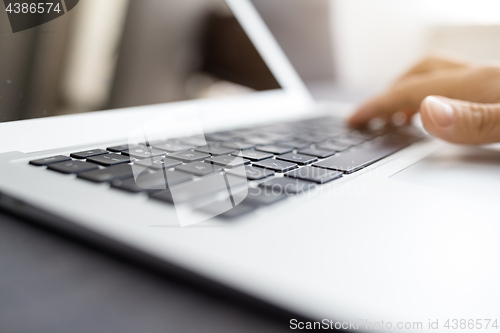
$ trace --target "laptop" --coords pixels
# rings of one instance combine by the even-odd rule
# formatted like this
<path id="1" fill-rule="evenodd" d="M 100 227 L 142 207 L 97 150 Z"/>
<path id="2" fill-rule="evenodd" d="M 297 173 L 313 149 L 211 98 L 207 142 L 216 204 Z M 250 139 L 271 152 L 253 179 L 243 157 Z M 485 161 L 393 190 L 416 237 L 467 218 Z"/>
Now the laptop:
<path id="1" fill-rule="evenodd" d="M 496 206 L 498 199 L 498 163 L 495 153 L 486 149 L 463 149 L 447 146 L 430 138 L 417 126 L 355 130 L 346 126 L 343 120 L 353 107 L 342 103 L 316 104 L 250 0 L 226 0 L 226 4 L 252 42 L 279 87 L 236 96 L 202 99 L 0 123 L 0 201 L 1 207 L 122 253 L 138 256 L 144 261 L 194 281 L 216 285 L 222 290 L 242 294 L 297 315 L 286 324 L 292 329 L 314 328 L 389 331 L 436 331 L 456 328 L 474 330 L 478 322 L 495 327 L 499 311 L 499 227 Z"/>

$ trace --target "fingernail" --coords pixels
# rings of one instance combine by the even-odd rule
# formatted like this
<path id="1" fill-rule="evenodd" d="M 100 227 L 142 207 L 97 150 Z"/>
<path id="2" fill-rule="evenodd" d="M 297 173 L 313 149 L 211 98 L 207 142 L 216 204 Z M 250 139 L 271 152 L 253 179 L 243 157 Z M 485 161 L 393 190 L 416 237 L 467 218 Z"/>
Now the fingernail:
<path id="1" fill-rule="evenodd" d="M 428 115 L 432 122 L 437 126 L 444 127 L 448 127 L 453 123 L 455 115 L 453 107 L 449 104 L 445 102 L 438 98 L 430 96 L 425 99 L 425 103 Z"/>

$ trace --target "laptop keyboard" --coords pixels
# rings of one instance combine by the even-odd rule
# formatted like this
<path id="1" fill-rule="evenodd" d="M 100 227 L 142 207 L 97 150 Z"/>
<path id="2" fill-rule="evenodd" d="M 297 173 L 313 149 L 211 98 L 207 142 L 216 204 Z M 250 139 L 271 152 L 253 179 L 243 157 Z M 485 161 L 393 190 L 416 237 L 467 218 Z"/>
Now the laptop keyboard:
<path id="1" fill-rule="evenodd" d="M 222 191 L 231 191 L 231 187 L 224 187 L 219 184 L 238 183 L 231 179 L 248 180 L 248 194 L 240 204 L 235 205 L 232 196 L 233 208 L 218 216 L 231 219 L 258 209 L 284 200 L 291 195 L 299 194 L 362 169 L 398 151 L 423 138 L 423 134 L 414 127 L 402 127 L 386 129 L 375 132 L 359 131 L 348 128 L 341 119 L 333 117 L 322 117 L 293 122 L 288 122 L 207 134 L 203 137 L 197 136 L 136 144 L 132 146 L 125 144 L 106 148 L 102 147 L 73 153 L 68 156 L 59 155 L 30 161 L 32 165 L 65 174 L 76 174 L 78 178 L 97 183 L 109 183 L 111 188 L 132 193 L 145 193 L 151 198 L 171 206 L 174 202 L 171 192 L 175 190 L 175 202 L 193 203 L 202 198 L 214 198 Z M 203 210 L 207 212 L 217 209 L 218 202 L 214 201 L 212 205 L 206 205 Z M 278 188 L 286 191 L 274 191 Z"/>

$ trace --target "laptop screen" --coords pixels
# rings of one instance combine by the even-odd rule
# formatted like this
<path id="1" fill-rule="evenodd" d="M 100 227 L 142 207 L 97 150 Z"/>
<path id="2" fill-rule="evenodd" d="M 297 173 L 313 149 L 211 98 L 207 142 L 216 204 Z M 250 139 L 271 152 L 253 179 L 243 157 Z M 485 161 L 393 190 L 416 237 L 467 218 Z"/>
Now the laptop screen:
<path id="1" fill-rule="evenodd" d="M 18 22 L 22 9 L 16 15 L 16 7 L 6 7 L 0 14 L 0 122 L 170 102 L 184 100 L 233 95 L 280 88 L 278 83 L 223 0 L 176 0 L 168 1 L 146 0 L 137 1 L 121 0 L 97 0 L 75 1 L 64 0 L 55 17 Z"/>

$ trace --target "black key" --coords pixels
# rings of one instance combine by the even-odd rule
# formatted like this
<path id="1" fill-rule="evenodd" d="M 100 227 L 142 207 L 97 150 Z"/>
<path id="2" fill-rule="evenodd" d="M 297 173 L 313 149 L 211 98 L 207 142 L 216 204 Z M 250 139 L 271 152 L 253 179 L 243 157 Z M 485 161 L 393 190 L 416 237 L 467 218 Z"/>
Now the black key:
<path id="1" fill-rule="evenodd" d="M 275 203 L 287 198 L 287 195 L 279 193 L 275 194 L 270 191 L 265 191 L 261 188 L 249 188 L 248 193 L 246 197 L 241 203 L 249 205 L 267 205 Z"/>
<path id="2" fill-rule="evenodd" d="M 142 146 L 146 146 L 151 147 L 155 145 L 159 145 L 168 142 L 165 140 L 152 140 L 154 141 L 150 141 L 142 142 L 139 144 Z"/>
<path id="3" fill-rule="evenodd" d="M 256 166 L 264 168 L 273 170 L 279 172 L 285 172 L 296 168 L 299 166 L 295 163 L 291 163 L 289 162 L 272 159 L 268 159 L 263 161 L 258 162 L 254 162 L 253 165 Z"/>
<path id="4" fill-rule="evenodd" d="M 307 149 L 297 151 L 300 152 L 298 153 L 314 156 L 321 158 L 325 158 L 335 154 L 337 152 L 328 150 L 316 149 L 309 148 Z"/>
<path id="5" fill-rule="evenodd" d="M 307 155 L 289 153 L 284 155 L 279 156 L 275 157 L 280 160 L 288 161 L 294 163 L 296 163 L 300 165 L 304 165 L 312 163 L 318 160 L 318 158 Z"/>
<path id="6" fill-rule="evenodd" d="M 254 161 L 258 161 L 273 157 L 273 155 L 269 153 L 262 152 L 253 150 L 246 150 L 237 153 L 233 153 L 232 156 L 240 156 L 243 158 L 248 159 Z"/>
<path id="7" fill-rule="evenodd" d="M 92 156 L 96 156 L 106 154 L 108 154 L 108 151 L 100 149 L 92 149 L 94 150 L 90 150 L 78 152 L 70 154 L 70 158 L 71 157 L 78 159 L 85 159 Z"/>
<path id="8" fill-rule="evenodd" d="M 96 163 L 105 166 L 110 166 L 125 163 L 129 163 L 133 160 L 130 157 L 113 153 L 108 154 L 96 156 L 87 158 L 88 163 L 89 162 Z"/>
<path id="9" fill-rule="evenodd" d="M 349 150 L 337 155 L 317 163 L 313 165 L 315 166 L 328 169 L 341 171 L 348 174 L 357 171 L 390 155 L 406 147 L 409 143 L 405 140 L 400 142 L 379 142 L 362 146 L 356 149 Z"/>
<path id="10" fill-rule="evenodd" d="M 242 166 L 250 163 L 250 161 L 239 157 L 229 156 L 218 156 L 208 159 L 206 159 L 205 162 L 222 166 L 225 168 L 232 168 Z"/>
<path id="11" fill-rule="evenodd" d="M 275 173 L 274 171 L 267 169 L 260 168 L 251 166 L 246 166 L 244 170 L 242 169 L 244 168 L 239 168 L 228 170 L 226 170 L 227 173 L 239 176 L 248 178 L 250 180 L 258 180 L 266 178 L 274 175 Z"/>
<path id="12" fill-rule="evenodd" d="M 322 126 L 316 131 L 320 134 L 333 138 L 337 137 L 349 132 L 351 129 L 347 127 L 343 127 L 336 125 L 324 125 L 326 126 Z"/>
<path id="13" fill-rule="evenodd" d="M 147 158 L 157 156 L 161 156 L 166 154 L 166 152 L 162 150 L 156 149 L 150 147 L 144 146 L 140 147 L 138 147 L 130 150 L 122 151 L 122 154 L 128 156 L 139 159 Z"/>
<path id="14" fill-rule="evenodd" d="M 95 164 L 76 160 L 78 161 L 67 161 L 48 165 L 48 169 L 56 171 L 67 174 L 74 174 L 91 170 L 98 169 L 98 166 Z"/>
<path id="15" fill-rule="evenodd" d="M 196 148 L 192 145 L 190 145 L 179 143 L 171 142 L 167 142 L 165 143 L 160 144 L 156 145 L 153 145 L 153 148 L 163 150 L 169 153 L 173 153 L 183 151 L 190 150 Z"/>
<path id="16" fill-rule="evenodd" d="M 342 177 L 343 173 L 338 171 L 335 171 L 324 169 L 308 166 L 295 170 L 294 170 L 284 175 L 288 177 L 301 179 L 310 181 L 322 184 Z"/>
<path id="17" fill-rule="evenodd" d="M 351 147 L 351 145 L 347 143 L 338 141 L 336 143 L 333 139 L 332 141 L 327 141 L 318 145 L 317 148 L 320 149 L 324 150 L 340 152 L 345 150 Z"/>
<path id="18" fill-rule="evenodd" d="M 184 152 L 179 152 L 168 155 L 168 158 L 171 158 L 179 160 L 185 163 L 187 163 L 204 160 L 210 157 L 210 155 L 203 153 L 192 151 L 186 151 Z"/>
<path id="19" fill-rule="evenodd" d="M 197 162 L 193 162 L 195 163 L 184 164 L 176 167 L 175 170 L 181 171 L 193 174 L 197 176 L 204 176 L 208 174 L 222 170 L 222 168 L 209 163 Z"/>
<path id="20" fill-rule="evenodd" d="M 56 155 L 58 156 L 54 156 L 41 159 L 33 160 L 28 163 L 37 166 L 44 166 L 65 161 L 68 161 L 72 159 L 68 157 L 61 155 Z"/>
<path id="21" fill-rule="evenodd" d="M 270 145 L 266 146 L 260 146 L 255 149 L 257 150 L 270 153 L 279 155 L 291 152 L 293 149 L 294 148 L 286 147 L 282 147 L 273 145 Z"/>
<path id="22" fill-rule="evenodd" d="M 119 189 L 129 192 L 136 193 L 150 191 L 154 191 L 154 189 L 147 189 L 137 185 L 136 180 L 132 177 L 133 178 L 128 178 L 120 180 L 120 179 L 116 180 L 111 183 L 111 187 Z"/>
<path id="23" fill-rule="evenodd" d="M 112 181 L 112 187 L 118 188 L 130 192 L 139 192 L 150 191 L 165 190 L 172 186 L 173 186 L 190 181 L 194 178 L 193 176 L 184 172 L 164 170 L 154 173 L 142 173 L 136 178 L 130 178 Z"/>
<path id="24" fill-rule="evenodd" d="M 280 146 L 293 148 L 300 149 L 306 148 L 312 145 L 313 143 L 309 141 L 295 140 L 292 140 L 288 141 L 278 142 L 278 143 Z"/>
<path id="25" fill-rule="evenodd" d="M 243 142 L 223 142 L 222 141 L 221 146 L 238 150 L 244 150 L 253 148 L 257 145 L 251 143 Z"/>
<path id="26" fill-rule="evenodd" d="M 356 146 L 371 139 L 373 139 L 373 137 L 366 136 L 362 135 L 358 135 L 354 133 L 349 133 L 344 136 L 343 136 L 336 138 L 337 142 L 346 144 L 352 146 Z"/>
<path id="27" fill-rule="evenodd" d="M 197 136 L 182 138 L 180 140 L 182 143 L 194 146 L 196 147 L 203 146 L 207 145 L 208 143 L 204 136 L 200 135 Z"/>
<path id="28" fill-rule="evenodd" d="M 285 194 L 289 195 L 292 194 L 298 194 L 309 190 L 315 187 L 315 184 L 311 182 L 298 179 L 284 177 L 274 178 L 258 185 L 266 192 L 264 193 Z"/>
<path id="29" fill-rule="evenodd" d="M 299 140 L 305 141 L 309 141 L 315 143 L 321 142 L 326 140 L 330 137 L 328 135 L 324 135 L 311 133 L 305 133 L 301 134 L 295 135 L 295 138 Z"/>
<path id="30" fill-rule="evenodd" d="M 120 152 L 131 149 L 132 149 L 140 146 L 136 145 L 130 145 L 124 144 L 126 145 L 121 145 L 110 147 L 107 148 L 108 151 L 115 152 L 119 153 Z"/>
<path id="31" fill-rule="evenodd" d="M 227 148 L 228 147 L 223 147 L 217 144 L 211 144 L 209 145 L 208 145 L 196 148 L 195 150 L 199 152 L 210 154 L 213 156 L 227 155 L 232 153 L 235 152 L 235 149 Z"/>
<path id="32" fill-rule="evenodd" d="M 205 136 L 206 140 L 210 141 L 219 142 L 229 141 L 233 141 L 237 138 L 229 134 L 224 134 L 218 133 L 220 134 L 206 134 Z"/>
<path id="33" fill-rule="evenodd" d="M 248 205 L 241 203 L 235 206 L 228 210 L 227 210 L 227 202 L 222 202 L 214 202 L 207 205 L 198 209 L 200 211 L 204 212 L 208 214 L 214 215 L 217 217 L 225 219 L 234 219 L 241 216 L 249 213 L 255 210 L 256 206 L 254 205 Z"/>
<path id="34" fill-rule="evenodd" d="M 174 186 L 168 190 L 150 194 L 152 198 L 171 203 L 181 203 L 198 199 L 204 197 L 210 196 L 214 197 L 218 193 L 226 193 L 229 200 L 229 193 L 227 185 L 228 183 L 226 175 L 220 173 L 212 174 L 201 178 L 197 181 L 193 181 Z M 238 185 L 233 181 L 234 186 L 230 189 L 236 191 L 241 186 L 246 185 L 246 180 Z"/>
<path id="35" fill-rule="evenodd" d="M 246 137 L 245 136 L 244 141 L 250 144 L 259 145 L 268 145 L 273 143 L 273 140 L 271 140 L 268 138 L 257 137 L 251 136 L 253 137 Z"/>
<path id="36" fill-rule="evenodd" d="M 149 158 L 142 160 L 136 161 L 134 164 L 154 169 L 160 169 L 169 168 L 182 164 L 180 161 L 168 158 L 160 157 L 152 157 L 154 158 Z"/>
<path id="37" fill-rule="evenodd" d="M 118 179 L 122 179 L 132 177 L 134 175 L 132 166 L 127 164 L 121 164 L 102 169 L 94 170 L 81 173 L 78 174 L 78 178 L 80 178 L 100 183 L 105 182 L 110 182 Z"/>

